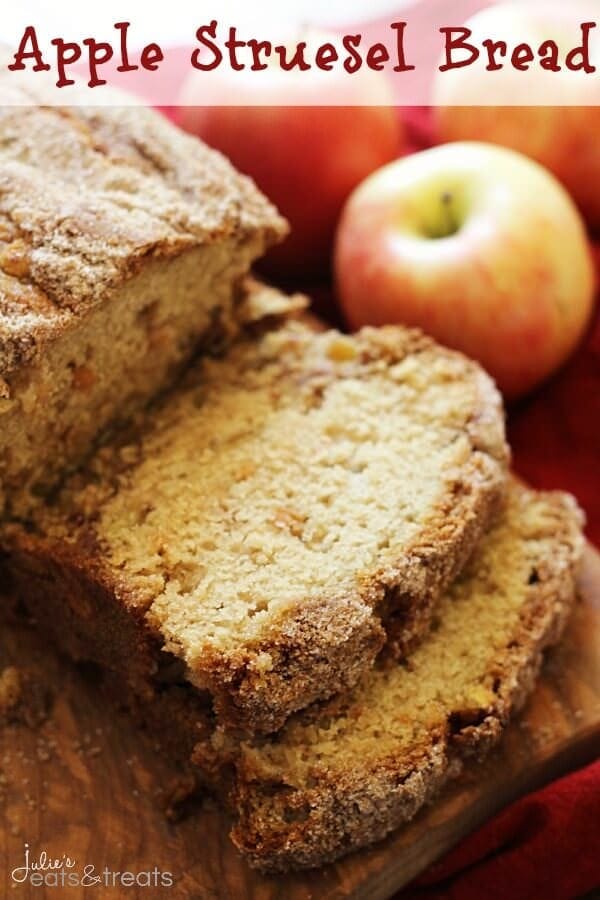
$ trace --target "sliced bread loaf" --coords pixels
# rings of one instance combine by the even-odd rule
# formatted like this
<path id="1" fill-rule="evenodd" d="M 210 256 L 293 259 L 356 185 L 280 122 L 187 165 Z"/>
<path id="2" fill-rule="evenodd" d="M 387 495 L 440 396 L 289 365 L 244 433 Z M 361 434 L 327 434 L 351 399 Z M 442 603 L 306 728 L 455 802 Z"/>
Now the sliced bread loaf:
<path id="1" fill-rule="evenodd" d="M 285 223 L 249 179 L 237 174 L 224 158 L 168 123 L 161 115 L 147 108 L 31 107 L 31 97 L 14 89 L 9 76 L 0 79 L 0 128 L 0 513 L 23 514 L 54 486 L 65 470 L 81 461 L 99 434 L 117 420 L 124 420 L 169 384 L 198 347 L 221 342 L 237 330 L 238 285 L 253 261 L 285 233 Z"/>
<path id="2" fill-rule="evenodd" d="M 275 731 L 293 711 L 351 686 L 372 663 L 390 630 L 393 654 L 400 655 L 426 631 L 438 596 L 463 566 L 487 525 L 504 487 L 507 456 L 500 399 L 490 380 L 475 363 L 440 347 L 420 333 L 400 328 L 368 329 L 351 338 L 332 331 L 317 335 L 296 322 L 256 339 L 242 342 L 222 360 L 202 360 L 184 385 L 164 399 L 127 441 L 102 448 L 83 473 L 70 480 L 52 505 L 39 507 L 28 526 L 14 525 L 4 530 L 5 567 L 36 617 L 45 619 L 73 655 L 95 659 L 141 687 L 178 660 L 177 675 L 210 694 L 221 722 L 253 731 Z"/>
<path id="3" fill-rule="evenodd" d="M 209 749 L 198 744 L 195 761 L 206 769 L 216 760 L 233 763 L 236 773 L 233 801 L 239 816 L 232 838 L 253 865 L 271 871 L 319 865 L 377 840 L 413 816 L 459 768 L 464 757 L 481 754 L 498 738 L 510 714 L 523 702 L 534 682 L 544 648 L 558 640 L 575 597 L 577 567 L 582 552 L 581 517 L 572 499 L 562 494 L 537 494 L 514 485 L 503 517 L 484 539 L 466 570 L 439 604 L 434 629 L 404 664 L 379 667 L 370 672 L 352 693 L 294 716 L 279 735 L 259 743 L 232 744 L 217 732 Z"/>

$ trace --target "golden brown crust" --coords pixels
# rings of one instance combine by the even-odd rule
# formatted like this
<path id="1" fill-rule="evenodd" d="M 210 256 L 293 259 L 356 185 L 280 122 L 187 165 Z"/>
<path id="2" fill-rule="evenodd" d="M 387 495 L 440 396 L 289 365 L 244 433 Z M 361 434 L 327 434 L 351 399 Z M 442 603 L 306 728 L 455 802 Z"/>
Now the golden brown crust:
<path id="1" fill-rule="evenodd" d="M 167 258 L 195 247 L 228 238 L 257 238 L 259 253 L 285 233 L 285 223 L 249 179 L 238 174 L 222 156 L 179 130 L 159 114 L 147 108 L 77 108 L 0 106 L 0 378 L 34 358 L 44 343 L 74 324 L 88 309 L 107 298 L 151 258 Z"/>
<path id="2" fill-rule="evenodd" d="M 559 640 L 576 596 L 576 577 L 583 544 L 579 514 L 570 497 L 557 494 L 545 496 L 555 511 L 556 537 L 540 560 L 535 583 L 528 585 L 519 623 L 509 640 L 496 651 L 489 671 L 495 679 L 495 701 L 487 710 L 454 710 L 443 727 L 432 730 L 426 740 L 397 755 L 379 756 L 376 746 L 341 773 L 338 769 L 330 776 L 322 766 L 312 787 L 293 788 L 277 783 L 275 776 L 267 782 L 247 758 L 238 765 L 233 802 L 240 816 L 231 837 L 252 865 L 270 873 L 320 865 L 379 840 L 410 818 L 451 778 L 460 772 L 464 758 L 484 755 L 500 736 L 510 716 L 525 702 L 540 668 L 544 650 Z"/>

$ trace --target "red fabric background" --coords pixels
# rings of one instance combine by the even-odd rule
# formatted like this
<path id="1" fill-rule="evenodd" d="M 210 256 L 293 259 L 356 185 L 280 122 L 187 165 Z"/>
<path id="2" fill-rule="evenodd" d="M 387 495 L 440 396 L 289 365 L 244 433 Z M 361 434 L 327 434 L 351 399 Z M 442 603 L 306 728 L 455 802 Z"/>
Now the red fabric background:
<path id="1" fill-rule="evenodd" d="M 599 833 L 600 797 L 600 761 L 574 774 L 556 781 L 544 789 L 531 794 L 509 807 L 466 840 L 398 896 L 397 900 L 510 900 L 569 900 L 585 895 L 600 883 L 600 837 Z"/>

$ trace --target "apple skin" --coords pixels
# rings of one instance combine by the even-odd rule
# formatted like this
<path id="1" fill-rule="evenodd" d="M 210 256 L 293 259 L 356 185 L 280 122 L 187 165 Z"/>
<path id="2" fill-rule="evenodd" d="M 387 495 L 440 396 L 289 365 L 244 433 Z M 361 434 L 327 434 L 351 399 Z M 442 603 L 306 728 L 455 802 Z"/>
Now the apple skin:
<path id="1" fill-rule="evenodd" d="M 399 155 L 403 145 L 401 124 L 396 110 L 391 105 L 322 107 L 248 105 L 241 107 L 181 107 L 178 111 L 178 124 L 225 154 L 239 170 L 249 175 L 290 222 L 292 232 L 283 243 L 269 251 L 260 268 L 273 276 L 305 281 L 323 274 L 328 268 L 335 229 L 342 207 L 349 194 L 367 175 Z M 261 104 L 260 87 L 253 97 L 250 87 L 246 91 L 245 102 Z M 191 80 L 185 89 L 187 103 L 194 95 L 194 84 Z M 195 96 L 202 98 L 202 82 L 200 78 Z M 279 103 L 286 103 L 286 94 L 282 90 Z M 360 99 L 356 93 L 354 103 Z"/>
<path id="2" fill-rule="evenodd" d="M 518 151 L 537 161 L 554 173 L 567 189 L 579 207 L 592 231 L 600 231 L 600 106 L 585 107 L 442 107 L 437 109 L 437 136 L 442 142 L 467 140 L 492 142 Z"/>
<path id="3" fill-rule="evenodd" d="M 500 144 L 529 156 L 553 172 L 573 197 L 592 231 L 600 231 L 600 120 L 599 89 L 596 76 L 585 75 L 576 81 L 567 69 L 544 76 L 553 80 L 552 98 L 562 98 L 561 106 L 493 106 L 477 105 L 477 93 L 489 96 L 494 84 L 487 90 L 486 74 L 466 68 L 437 74 L 434 86 L 434 122 L 437 141 L 483 141 Z M 561 47 L 573 47 L 579 37 L 573 30 L 573 23 L 597 19 L 597 5 L 574 0 L 568 4 L 549 4 L 501 3 L 483 10 L 466 23 L 476 37 L 492 36 L 526 42 L 535 48 L 547 37 L 555 38 Z M 500 74 L 506 95 L 523 98 L 523 74 L 507 69 Z M 600 60 L 596 58 L 592 61 L 598 66 Z"/>
<path id="4" fill-rule="evenodd" d="M 585 229 L 577 209 L 558 181 L 538 164 L 510 150 L 481 143 L 453 143 L 433 148 L 392 163 L 367 178 L 348 199 L 338 228 L 334 261 L 337 291 L 348 322 L 353 327 L 394 323 L 418 326 L 443 343 L 481 361 L 507 397 L 518 397 L 544 380 L 568 357 L 585 329 L 592 310 L 595 286 L 595 271 Z"/>

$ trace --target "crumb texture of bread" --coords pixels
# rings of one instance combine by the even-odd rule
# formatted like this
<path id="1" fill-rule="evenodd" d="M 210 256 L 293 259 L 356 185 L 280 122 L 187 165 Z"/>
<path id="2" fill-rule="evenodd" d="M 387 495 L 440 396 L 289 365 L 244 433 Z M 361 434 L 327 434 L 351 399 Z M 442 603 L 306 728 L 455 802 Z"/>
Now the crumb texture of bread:
<path id="1" fill-rule="evenodd" d="M 167 651 L 184 660 L 188 679 L 199 689 L 211 691 L 221 720 L 254 731 L 276 730 L 293 711 L 352 686 L 382 648 L 388 620 L 397 656 L 427 630 L 439 594 L 463 566 L 493 514 L 505 484 L 507 455 L 500 400 L 491 382 L 477 365 L 439 346 L 418 332 L 399 328 L 367 329 L 351 338 L 332 331 L 317 335 L 296 322 L 253 340 L 242 341 L 222 360 L 201 359 L 183 386 L 167 396 L 131 441 L 102 447 L 85 472 L 69 480 L 54 505 L 41 507 L 34 517 L 34 534 L 11 536 L 27 553 L 54 558 L 69 582 L 68 567 L 92 574 L 163 642 Z"/>
<path id="2" fill-rule="evenodd" d="M 71 465 L 78 464 L 100 431 L 137 409 L 170 383 L 201 342 L 236 332 L 238 285 L 256 258 L 285 233 L 285 224 L 268 201 L 220 155 L 176 128 L 151 109 L 23 106 L 0 106 L 0 455 L 0 508 L 22 515 L 37 495 L 45 493 Z M 0 102 L 8 87 L 0 77 Z"/>
<path id="3" fill-rule="evenodd" d="M 413 815 L 459 767 L 465 755 L 482 754 L 499 735 L 511 712 L 523 702 L 535 679 L 544 648 L 558 640 L 575 597 L 577 568 L 583 549 L 580 512 L 571 498 L 558 493 L 538 494 L 513 485 L 502 517 L 486 536 L 462 575 L 448 590 L 438 608 L 434 629 L 409 658 L 408 664 L 380 666 L 368 674 L 353 693 L 297 714 L 274 739 L 230 748 L 237 768 L 235 800 L 240 819 L 233 832 L 234 841 L 254 866 L 271 871 L 319 865 L 379 839 Z M 227 759 L 227 738 L 217 732 L 213 739 L 217 753 Z"/>

